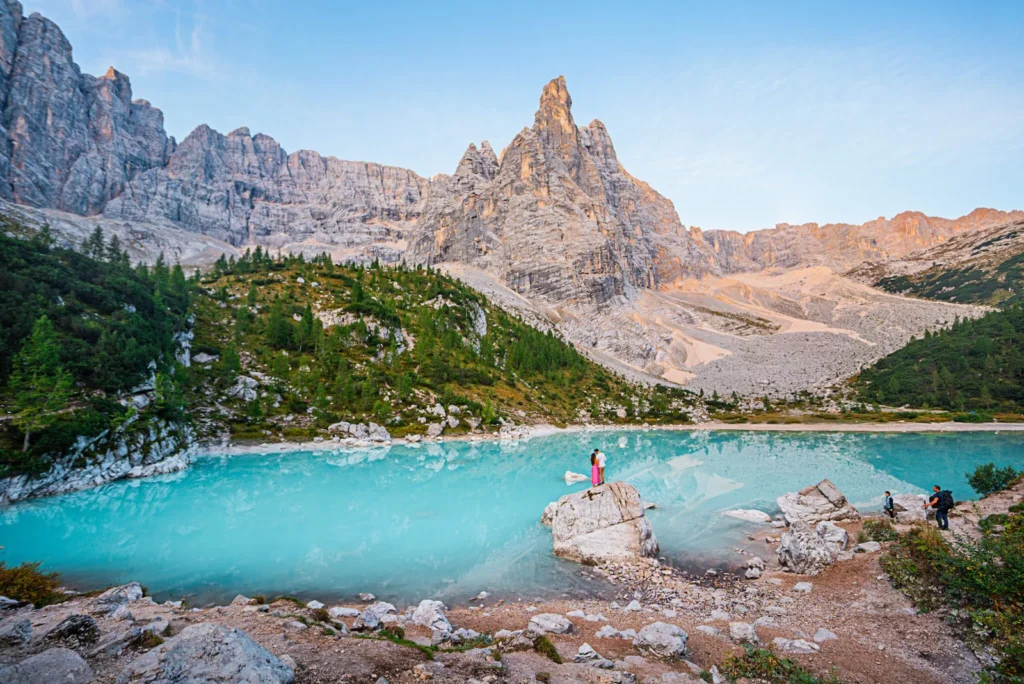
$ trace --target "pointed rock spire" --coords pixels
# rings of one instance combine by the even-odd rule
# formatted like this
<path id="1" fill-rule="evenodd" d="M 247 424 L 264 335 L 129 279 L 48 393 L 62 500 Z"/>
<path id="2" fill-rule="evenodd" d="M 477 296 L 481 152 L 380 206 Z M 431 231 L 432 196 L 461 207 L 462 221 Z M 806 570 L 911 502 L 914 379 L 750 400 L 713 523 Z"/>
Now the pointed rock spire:
<path id="1" fill-rule="evenodd" d="M 542 92 L 539 108 L 535 116 L 534 130 L 537 134 L 545 154 L 561 159 L 567 169 L 573 177 L 577 177 L 580 165 L 580 146 L 579 133 L 571 113 L 571 100 L 563 75 L 546 84 Z"/>

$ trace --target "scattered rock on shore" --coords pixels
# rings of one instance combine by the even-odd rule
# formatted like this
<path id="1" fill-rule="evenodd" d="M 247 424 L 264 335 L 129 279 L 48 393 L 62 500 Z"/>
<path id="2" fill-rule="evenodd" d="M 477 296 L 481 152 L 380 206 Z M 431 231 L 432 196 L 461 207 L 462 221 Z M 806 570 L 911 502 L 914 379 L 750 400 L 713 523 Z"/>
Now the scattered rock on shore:
<path id="1" fill-rule="evenodd" d="M 680 658 L 686 655 L 687 651 L 686 647 L 688 636 L 686 632 L 676 625 L 660 622 L 655 622 L 642 628 L 633 642 L 635 647 L 662 658 Z"/>
<path id="2" fill-rule="evenodd" d="M 835 558 L 835 553 L 830 545 L 817 531 L 811 529 L 805 522 L 796 522 L 789 530 L 782 535 L 777 554 L 780 565 L 787 571 L 799 574 L 816 575 L 834 562 Z"/>

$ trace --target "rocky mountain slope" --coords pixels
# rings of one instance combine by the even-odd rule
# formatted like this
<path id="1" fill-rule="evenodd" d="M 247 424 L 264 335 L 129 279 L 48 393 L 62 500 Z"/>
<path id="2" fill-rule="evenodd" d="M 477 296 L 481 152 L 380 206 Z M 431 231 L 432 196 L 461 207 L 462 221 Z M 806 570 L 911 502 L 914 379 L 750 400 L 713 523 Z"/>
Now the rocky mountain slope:
<path id="1" fill-rule="evenodd" d="M 591 356 L 624 371 L 716 390 L 721 383 L 701 380 L 708 358 L 733 366 L 743 357 L 753 361 L 726 376 L 751 378 L 727 389 L 745 392 L 763 384 L 784 393 L 840 378 L 925 330 L 973 312 L 872 295 L 866 298 L 897 312 L 901 325 L 881 333 L 853 325 L 860 347 L 850 354 L 841 313 L 850 309 L 839 294 L 855 284 L 837 284 L 824 307 L 815 293 L 779 294 L 758 286 L 747 291 L 755 308 L 802 320 L 801 332 L 817 336 L 811 346 L 838 360 L 807 374 L 822 358 L 790 353 L 794 337 L 771 339 L 794 328 L 784 324 L 748 325 L 750 317 L 735 311 L 736 302 L 709 291 L 735 284 L 717 279 L 764 270 L 824 267 L 842 273 L 868 260 L 881 264 L 1024 216 L 984 209 L 952 221 L 912 213 L 860 225 L 788 226 L 746 234 L 685 228 L 671 202 L 625 170 L 601 121 L 578 127 L 564 78 L 545 86 L 532 128 L 524 128 L 498 156 L 488 144 L 470 145 L 454 173 L 426 179 L 407 169 L 341 160 L 306 150 L 287 153 L 273 138 L 241 128 L 224 135 L 202 124 L 179 144 L 164 133 L 161 113 L 143 100 L 133 100 L 127 77 L 112 69 L 100 79 L 82 73 L 72 59 L 71 46 L 57 26 L 37 14 L 25 18 L 17 1 L 0 3 L 0 201 L 0 209 L 27 225 L 49 225 L 64 242 L 78 244 L 98 226 L 118 237 L 133 259 L 151 260 L 161 251 L 184 264 L 211 264 L 222 252 L 239 256 L 248 246 L 313 255 L 328 252 L 335 261 L 431 263 L 471 278 L 494 296 L 505 297 L 526 315 L 556 327 Z M 767 371 L 759 359 L 781 353 L 789 359 L 772 377 L 753 379 Z M 737 344 L 759 347 L 753 357 L 731 353 Z M 706 331 L 728 337 L 709 342 L 700 338 Z"/>
<path id="2" fill-rule="evenodd" d="M 1024 289 L 1024 219 L 1017 219 L 979 230 L 959 234 L 945 242 L 907 255 L 902 258 L 879 262 L 873 261 L 862 263 L 847 274 L 851 277 L 891 292 L 938 300 L 1006 305 L 1018 302 Z"/>

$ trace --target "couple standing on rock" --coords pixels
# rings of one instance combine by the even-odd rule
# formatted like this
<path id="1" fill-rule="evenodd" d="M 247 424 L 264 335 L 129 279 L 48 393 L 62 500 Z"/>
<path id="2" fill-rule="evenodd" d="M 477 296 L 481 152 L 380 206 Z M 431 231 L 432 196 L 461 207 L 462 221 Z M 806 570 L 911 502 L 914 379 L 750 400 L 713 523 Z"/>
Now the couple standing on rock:
<path id="1" fill-rule="evenodd" d="M 605 483 L 604 471 L 605 471 L 606 458 L 605 454 L 596 448 L 591 455 L 591 485 L 595 487 Z"/>

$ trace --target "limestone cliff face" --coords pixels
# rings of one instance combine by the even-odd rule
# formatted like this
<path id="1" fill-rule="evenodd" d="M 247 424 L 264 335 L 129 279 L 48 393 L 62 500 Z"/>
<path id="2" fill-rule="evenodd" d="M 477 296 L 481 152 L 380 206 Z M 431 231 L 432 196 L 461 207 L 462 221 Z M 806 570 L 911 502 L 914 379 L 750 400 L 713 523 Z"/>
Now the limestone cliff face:
<path id="1" fill-rule="evenodd" d="M 162 114 L 143 100 L 133 101 L 129 79 L 112 68 L 100 78 L 82 74 L 73 60 L 71 46 L 57 25 L 37 14 L 23 19 L 21 4 L 11 0 L 0 2 L 0 101 L 3 111 L 3 129 L 0 133 L 0 195 L 26 205 L 54 208 L 83 215 L 99 213 L 109 200 L 122 192 L 127 182 L 146 169 L 163 165 L 173 144 L 164 133 Z"/>
<path id="2" fill-rule="evenodd" d="M 430 183 L 409 170 L 369 163 L 344 161 L 305 150 L 287 154 L 273 138 L 262 134 L 252 135 L 244 126 L 225 136 L 202 124 L 180 143 L 169 157 L 167 165 L 142 172 L 104 210 L 105 217 L 169 225 L 212 236 L 235 245 L 253 243 L 276 246 L 306 241 L 324 245 L 354 246 L 402 240 L 402 231 L 418 219 Z"/>
<path id="3" fill-rule="evenodd" d="M 927 216 L 919 212 L 905 212 L 890 219 L 880 218 L 860 225 L 842 224 L 806 224 L 797 226 L 782 224 L 775 228 L 743 234 L 732 231 L 706 231 L 702 239 L 714 255 L 714 260 L 725 273 L 755 271 L 771 267 L 787 268 L 823 265 L 841 273 L 865 262 L 886 262 L 940 244 L 961 233 L 983 230 L 1024 217 L 1024 211 L 1007 212 L 981 208 L 955 220 Z"/>
<path id="4" fill-rule="evenodd" d="M 487 270 L 517 292 L 553 304 L 589 308 L 632 298 L 638 289 L 649 288 L 684 271 L 705 271 L 707 260 L 673 260 L 679 244 L 701 253 L 682 227 L 671 203 L 622 169 L 605 126 L 599 120 L 578 128 L 571 114 L 571 100 L 563 77 L 557 78 L 544 87 L 532 129 L 523 129 L 503 152 L 499 163 L 495 164 L 489 145 L 469 147 L 453 177 L 444 180 L 429 198 L 407 254 L 412 261 L 468 263 Z"/>

